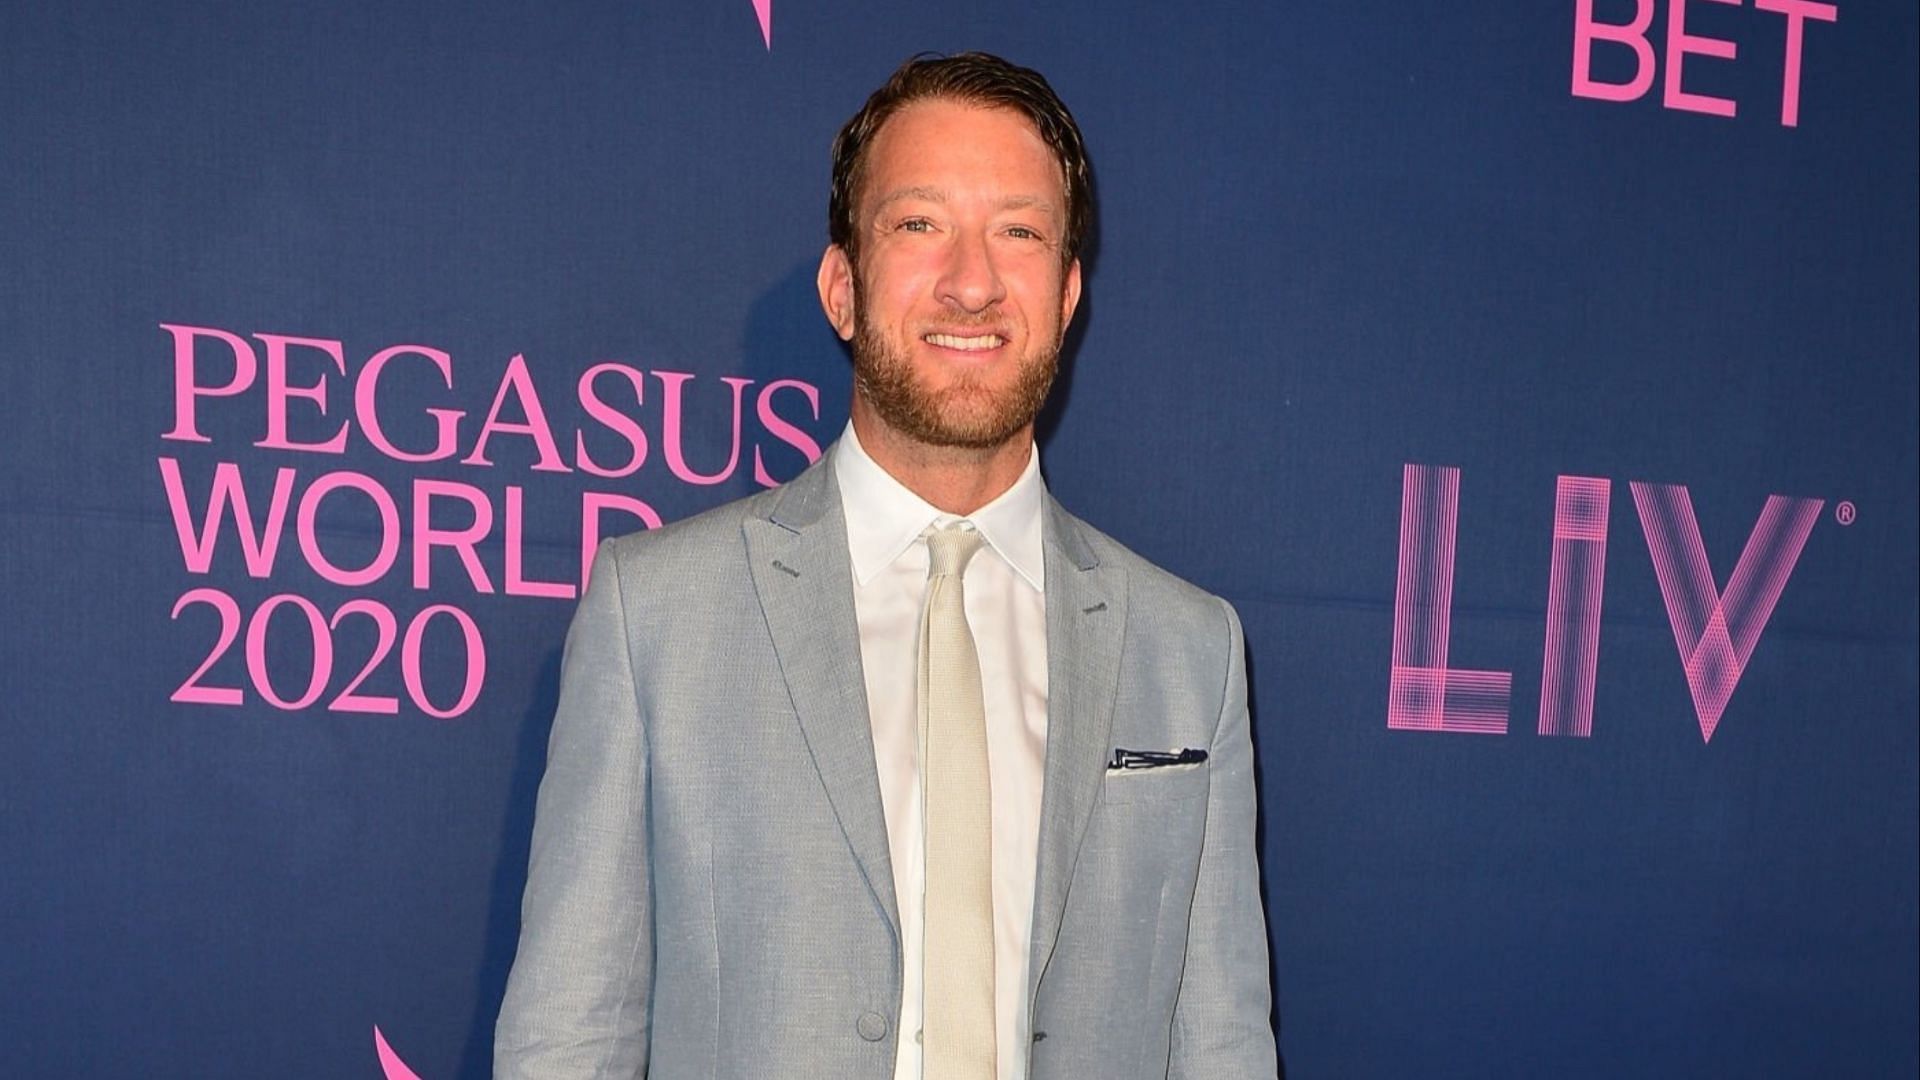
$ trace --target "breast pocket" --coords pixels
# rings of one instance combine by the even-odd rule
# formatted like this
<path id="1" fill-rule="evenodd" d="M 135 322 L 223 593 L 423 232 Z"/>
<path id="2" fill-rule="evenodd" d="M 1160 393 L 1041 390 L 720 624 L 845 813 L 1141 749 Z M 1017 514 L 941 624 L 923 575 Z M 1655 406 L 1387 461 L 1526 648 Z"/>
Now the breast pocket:
<path id="1" fill-rule="evenodd" d="M 1109 769 L 1104 777 L 1101 799 L 1107 805 L 1146 803 L 1151 804 L 1166 804 L 1205 796 L 1208 790 L 1208 762 L 1132 769 Z"/>

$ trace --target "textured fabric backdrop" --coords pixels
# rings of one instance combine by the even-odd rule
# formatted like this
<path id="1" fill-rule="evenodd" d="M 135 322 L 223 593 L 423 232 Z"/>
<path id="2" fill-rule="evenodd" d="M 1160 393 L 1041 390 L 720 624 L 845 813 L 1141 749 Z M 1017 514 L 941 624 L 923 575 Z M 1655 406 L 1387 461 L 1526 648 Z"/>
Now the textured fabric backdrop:
<path id="1" fill-rule="evenodd" d="M 1246 620 L 1261 771 L 1266 893 L 1283 1049 L 1294 1077 L 1915 1075 L 1917 1034 L 1917 316 L 1916 10 L 1912 4 L 1578 0 L 1517 4 L 696 0 L 391 4 L 13 4 L 0 18 L 0 319 L 6 350 L 0 409 L 0 1015 L 10 1076 L 480 1077 L 514 944 L 532 807 L 583 543 L 678 517 L 793 475 L 839 431 L 849 394 L 847 361 L 814 302 L 832 132 L 910 52 L 985 48 L 1043 69 L 1078 113 L 1095 157 L 1101 219 L 1068 373 L 1042 429 L 1048 481 L 1069 507 L 1236 605 Z"/>

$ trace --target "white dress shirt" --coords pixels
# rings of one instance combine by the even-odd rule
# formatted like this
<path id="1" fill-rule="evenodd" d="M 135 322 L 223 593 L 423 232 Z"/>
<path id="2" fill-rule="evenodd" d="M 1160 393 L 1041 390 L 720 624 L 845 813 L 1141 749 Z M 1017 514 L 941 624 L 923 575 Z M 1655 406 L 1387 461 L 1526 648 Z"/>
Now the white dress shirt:
<path id="1" fill-rule="evenodd" d="M 1048 693 L 1042 531 L 1044 496 L 1036 446 L 1023 473 L 1009 490 L 965 519 L 940 512 L 900 483 L 867 454 L 849 423 L 835 450 L 835 474 L 845 510 L 864 679 L 903 937 L 903 996 L 895 1080 L 921 1080 L 924 952 L 924 817 L 919 768 L 918 637 L 930 558 L 922 535 L 930 525 L 964 521 L 977 528 L 987 542 L 964 571 L 965 609 L 980 659 L 991 790 L 995 989 L 998 1080 L 1025 1080 L 1030 1026 L 1027 990 L 1039 824 L 1046 746 Z"/>

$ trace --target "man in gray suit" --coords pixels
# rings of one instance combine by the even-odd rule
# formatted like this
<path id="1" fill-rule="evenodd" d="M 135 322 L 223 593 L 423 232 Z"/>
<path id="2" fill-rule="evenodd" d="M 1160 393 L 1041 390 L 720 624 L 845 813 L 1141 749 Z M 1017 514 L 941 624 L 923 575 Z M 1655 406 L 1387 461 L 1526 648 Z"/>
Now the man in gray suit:
<path id="1" fill-rule="evenodd" d="M 794 482 L 676 524 L 603 544 L 568 639 L 559 704 L 538 803 L 520 946 L 497 1031 L 496 1076 L 836 1080 L 1270 1080 L 1277 1072 L 1254 832 L 1256 806 L 1240 625 L 1229 606 L 1154 567 L 1055 504 L 1041 481 L 1032 430 L 1082 289 L 1078 253 L 1091 212 L 1087 161 L 1074 120 L 1039 74 L 984 54 L 909 61 L 872 97 L 835 140 L 830 237 L 817 279 L 824 312 L 854 354 L 855 394 L 845 435 Z"/>

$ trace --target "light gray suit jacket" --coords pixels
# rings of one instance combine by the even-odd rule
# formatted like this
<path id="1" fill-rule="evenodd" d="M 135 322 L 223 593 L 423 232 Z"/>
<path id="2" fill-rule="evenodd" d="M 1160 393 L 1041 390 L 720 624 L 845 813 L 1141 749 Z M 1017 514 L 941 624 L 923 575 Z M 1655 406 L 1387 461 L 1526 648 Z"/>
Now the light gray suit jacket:
<path id="1" fill-rule="evenodd" d="M 899 920 L 864 690 L 844 518 L 829 454 L 793 482 L 664 528 L 603 544 L 567 640 L 560 698 L 538 801 L 520 944 L 496 1034 L 496 1077 L 682 1080 L 890 1080 L 894 1065 L 902 975 Z M 1254 835 L 1256 807 L 1240 626 L 1229 605 L 1161 571 L 1048 501 L 1044 524 L 1049 703 L 1031 958 L 1031 1080 L 1270 1080 L 1277 1071 Z M 1208 751 L 1199 765 L 1108 771 L 1113 749 Z"/>

